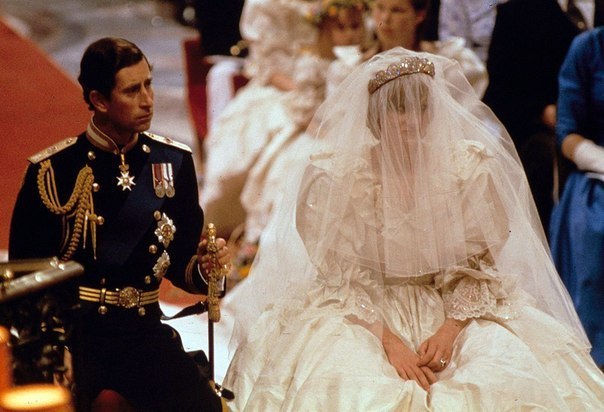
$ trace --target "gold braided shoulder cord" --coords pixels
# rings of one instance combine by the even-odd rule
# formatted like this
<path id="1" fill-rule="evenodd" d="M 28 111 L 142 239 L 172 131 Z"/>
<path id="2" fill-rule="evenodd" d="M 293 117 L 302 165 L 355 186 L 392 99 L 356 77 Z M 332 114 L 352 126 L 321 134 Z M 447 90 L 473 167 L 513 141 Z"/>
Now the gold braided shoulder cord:
<path id="1" fill-rule="evenodd" d="M 67 247 L 64 253 L 61 257 L 61 260 L 69 260 L 77 249 L 84 227 L 87 214 L 94 212 L 90 210 L 92 202 L 92 186 L 94 182 L 94 176 L 92 170 L 89 166 L 84 166 L 78 174 L 73 191 L 65 205 L 61 205 L 56 184 L 54 172 L 50 160 L 46 160 L 40 163 L 40 169 L 37 176 L 37 181 L 38 191 L 42 201 L 49 211 L 57 215 L 68 215 L 75 216 L 73 231 Z"/>

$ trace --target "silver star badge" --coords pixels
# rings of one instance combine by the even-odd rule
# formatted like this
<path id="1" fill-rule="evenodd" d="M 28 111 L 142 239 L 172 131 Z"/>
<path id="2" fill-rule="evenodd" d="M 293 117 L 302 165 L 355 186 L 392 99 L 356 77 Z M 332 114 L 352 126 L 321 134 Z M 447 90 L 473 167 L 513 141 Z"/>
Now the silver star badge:
<path id="1" fill-rule="evenodd" d="M 121 171 L 121 176 L 117 177 L 118 183 L 116 184 L 120 187 L 122 187 L 122 191 L 128 190 L 132 190 L 132 186 L 136 185 L 134 181 L 134 176 L 130 176 L 128 171 Z"/>
<path id="2" fill-rule="evenodd" d="M 155 229 L 154 233 L 166 249 L 174 238 L 174 235 L 176 228 L 171 219 L 163 212 L 160 219 L 158 219 L 156 231 Z"/>
<path id="3" fill-rule="evenodd" d="M 162 255 L 159 257 L 156 263 L 153 268 L 154 276 L 159 280 L 161 280 L 167 271 L 170 265 L 170 258 L 167 252 L 163 251 Z"/>

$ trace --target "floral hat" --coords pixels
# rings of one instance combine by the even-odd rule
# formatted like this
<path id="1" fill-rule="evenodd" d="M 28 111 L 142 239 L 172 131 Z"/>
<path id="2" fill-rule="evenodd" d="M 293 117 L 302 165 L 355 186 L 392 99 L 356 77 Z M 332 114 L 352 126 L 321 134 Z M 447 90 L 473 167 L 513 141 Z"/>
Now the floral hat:
<path id="1" fill-rule="evenodd" d="M 355 8 L 362 11 L 366 11 L 369 0 L 318 0 L 305 17 L 312 24 L 318 26 L 328 17 L 335 17 L 340 9 L 351 8 Z"/>

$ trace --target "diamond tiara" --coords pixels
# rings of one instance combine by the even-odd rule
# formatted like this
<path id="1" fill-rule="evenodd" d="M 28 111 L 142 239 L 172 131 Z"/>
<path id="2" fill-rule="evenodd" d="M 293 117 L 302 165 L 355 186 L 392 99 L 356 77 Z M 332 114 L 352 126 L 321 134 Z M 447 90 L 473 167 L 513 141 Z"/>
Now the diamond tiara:
<path id="1" fill-rule="evenodd" d="M 419 73 L 423 73 L 434 77 L 435 73 L 434 64 L 429 60 L 425 58 L 415 57 L 405 57 L 398 63 L 394 63 L 388 66 L 386 70 L 379 71 L 375 74 L 374 78 L 369 81 L 368 88 L 370 95 L 383 85 L 390 81 L 402 76 Z"/>

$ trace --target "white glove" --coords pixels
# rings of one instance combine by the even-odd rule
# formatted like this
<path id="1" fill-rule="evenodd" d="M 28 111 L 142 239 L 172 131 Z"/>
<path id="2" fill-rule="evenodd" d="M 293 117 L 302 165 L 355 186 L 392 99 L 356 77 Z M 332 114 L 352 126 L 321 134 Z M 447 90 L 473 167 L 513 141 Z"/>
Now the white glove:
<path id="1" fill-rule="evenodd" d="M 577 167 L 581 170 L 603 174 L 604 172 L 604 147 L 598 145 L 590 140 L 586 139 L 577 144 L 573 153 L 573 160 Z"/>

